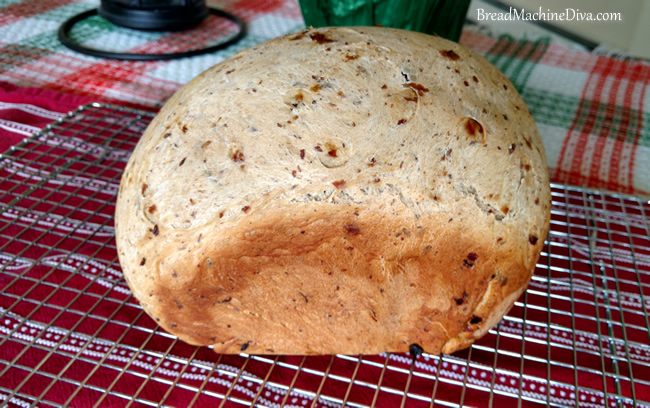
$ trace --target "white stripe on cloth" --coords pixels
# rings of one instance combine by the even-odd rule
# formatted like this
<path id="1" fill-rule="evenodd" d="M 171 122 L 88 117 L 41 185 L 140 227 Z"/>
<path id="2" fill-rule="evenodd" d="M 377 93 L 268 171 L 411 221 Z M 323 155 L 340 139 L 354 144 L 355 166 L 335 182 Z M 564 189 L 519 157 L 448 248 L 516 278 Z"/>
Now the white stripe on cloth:
<path id="1" fill-rule="evenodd" d="M 0 101 L 0 110 L 11 109 L 21 110 L 22 111 L 34 115 L 53 120 L 60 119 L 66 115 L 63 113 L 51 111 L 34 105 L 29 104 L 15 103 L 4 102 Z"/>
<path id="2" fill-rule="evenodd" d="M 31 136 L 35 133 L 41 130 L 40 128 L 33 126 L 28 125 L 3 119 L 0 119 L 0 128 L 4 129 L 10 132 L 20 134 L 26 136 Z"/>

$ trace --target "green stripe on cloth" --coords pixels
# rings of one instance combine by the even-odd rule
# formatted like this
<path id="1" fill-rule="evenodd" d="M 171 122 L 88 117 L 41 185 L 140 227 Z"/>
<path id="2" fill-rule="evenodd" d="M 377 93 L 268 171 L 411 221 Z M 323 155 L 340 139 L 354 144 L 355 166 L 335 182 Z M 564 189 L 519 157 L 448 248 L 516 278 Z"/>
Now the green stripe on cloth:
<path id="1" fill-rule="evenodd" d="M 36 47 L 17 44 L 6 44 L 0 48 L 0 68 L 4 71 L 10 71 L 19 69 L 22 66 L 54 53 L 51 51 Z"/>
<path id="2" fill-rule="evenodd" d="M 82 44 L 91 40 L 99 37 L 113 31 L 120 30 L 121 28 L 115 26 L 105 19 L 98 16 L 92 16 L 76 24 L 69 33 L 69 36 L 72 41 Z M 140 37 L 142 32 L 133 30 L 133 35 Z"/>
<path id="3" fill-rule="evenodd" d="M 606 103 L 600 102 L 593 106 L 593 100 L 582 100 L 578 98 L 526 87 L 521 93 L 536 122 L 561 128 L 568 129 L 573 125 L 577 129 L 582 129 L 588 124 L 594 125 L 588 133 L 596 135 L 601 133 L 605 127 L 607 137 L 633 144 L 637 134 L 639 134 L 635 144 L 650 147 L 650 112 L 641 112 L 636 109 L 628 109 L 618 105 L 614 106 Z M 624 117 L 628 117 L 627 124 L 623 129 Z"/>
<path id="4" fill-rule="evenodd" d="M 533 69 L 542 58 L 550 43 L 550 39 L 546 37 L 534 41 L 524 40 L 514 40 L 511 36 L 503 35 L 484 56 L 489 61 L 508 77 L 518 91 L 522 92 Z"/>
<path id="5" fill-rule="evenodd" d="M 650 111 L 645 111 L 642 116 L 642 119 L 639 133 L 639 137 L 636 144 L 650 149 Z M 650 157 L 641 157 L 642 160 L 650 160 Z"/>
<path id="6" fill-rule="evenodd" d="M 63 51 L 65 48 L 58 38 L 55 32 L 49 31 L 34 35 L 27 38 L 17 43 L 25 47 L 29 47 L 42 49 L 54 53 Z"/>
<path id="7" fill-rule="evenodd" d="M 4 8 L 12 4 L 19 3 L 22 1 L 20 0 L 0 0 L 0 8 Z"/>
<path id="8" fill-rule="evenodd" d="M 595 106 L 593 100 L 583 100 L 580 105 L 579 113 L 576 117 L 575 129 L 581 129 L 588 124 L 592 125 L 589 133 L 595 135 L 606 133 L 607 138 L 629 143 L 650 147 L 650 112 L 640 112 L 638 109 L 626 108 L 619 105 L 613 105 L 599 101 Z"/>
<path id="9" fill-rule="evenodd" d="M 534 118 L 537 122 L 566 129 L 570 127 L 580 106 L 580 99 L 577 97 L 573 97 L 531 88 L 524 88 L 521 92 L 522 97 L 526 103 Z"/>

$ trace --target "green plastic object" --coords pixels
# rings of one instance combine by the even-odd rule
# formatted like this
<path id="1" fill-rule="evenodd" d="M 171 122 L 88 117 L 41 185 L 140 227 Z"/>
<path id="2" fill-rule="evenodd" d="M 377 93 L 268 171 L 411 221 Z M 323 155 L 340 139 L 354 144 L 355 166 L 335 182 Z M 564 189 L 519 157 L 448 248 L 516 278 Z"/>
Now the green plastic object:
<path id="1" fill-rule="evenodd" d="M 325 0 L 300 0 L 301 10 L 307 27 L 346 26 L 380 26 L 405 29 L 440 36 L 455 41 L 459 40 L 469 6 L 470 0 Z"/>

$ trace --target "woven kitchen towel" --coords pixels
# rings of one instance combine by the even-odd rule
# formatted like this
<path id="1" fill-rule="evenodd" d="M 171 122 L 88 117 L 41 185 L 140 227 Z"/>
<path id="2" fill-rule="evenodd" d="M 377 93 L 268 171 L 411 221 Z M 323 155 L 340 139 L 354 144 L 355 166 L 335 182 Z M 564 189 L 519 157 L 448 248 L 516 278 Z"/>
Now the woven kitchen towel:
<path id="1" fill-rule="evenodd" d="M 509 77 L 526 102 L 534 117 L 543 138 L 552 179 L 559 182 L 633 194 L 650 195 L 650 63 L 643 61 L 623 60 L 570 49 L 543 39 L 533 41 L 513 39 L 507 36 L 492 38 L 466 30 L 461 42 L 483 55 Z"/>

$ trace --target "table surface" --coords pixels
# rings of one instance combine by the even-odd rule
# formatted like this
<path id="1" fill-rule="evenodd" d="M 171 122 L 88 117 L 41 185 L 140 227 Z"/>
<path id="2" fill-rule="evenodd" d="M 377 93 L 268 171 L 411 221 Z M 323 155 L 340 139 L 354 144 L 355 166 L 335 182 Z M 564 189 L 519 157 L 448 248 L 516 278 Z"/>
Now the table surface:
<path id="1" fill-rule="evenodd" d="M 551 231 L 531 285 L 502 323 L 471 349 L 451 356 L 425 356 L 415 364 L 406 355 L 296 357 L 220 356 L 182 344 L 147 319 L 122 278 L 115 249 L 112 218 L 116 188 L 125 161 L 151 116 L 181 86 L 203 70 L 256 43 L 305 27 L 296 0 L 227 0 L 218 4 L 247 22 L 248 32 L 241 42 L 216 53 L 170 61 L 138 62 L 100 59 L 75 53 L 59 43 L 56 33 L 63 20 L 99 4 L 88 0 L 0 0 L 0 151 L 7 151 L 0 158 L 0 399 L 12 406 L 67 406 L 156 404 L 211 406 L 228 395 L 228 406 L 248 405 L 254 400 L 266 406 L 371 406 L 429 406 L 435 402 L 446 406 L 499 404 L 603 406 L 650 405 L 650 249 L 648 213 L 650 209 L 650 69 L 648 63 L 593 54 L 542 38 L 493 37 L 479 30 L 466 28 L 460 42 L 488 59 L 508 76 L 533 113 L 545 146 L 554 190 Z M 93 47 L 168 52 L 192 45 L 206 45 L 233 27 L 212 16 L 194 32 L 163 35 L 120 29 L 94 18 L 80 26 L 74 37 Z M 76 107 L 95 102 L 114 104 Z"/>

